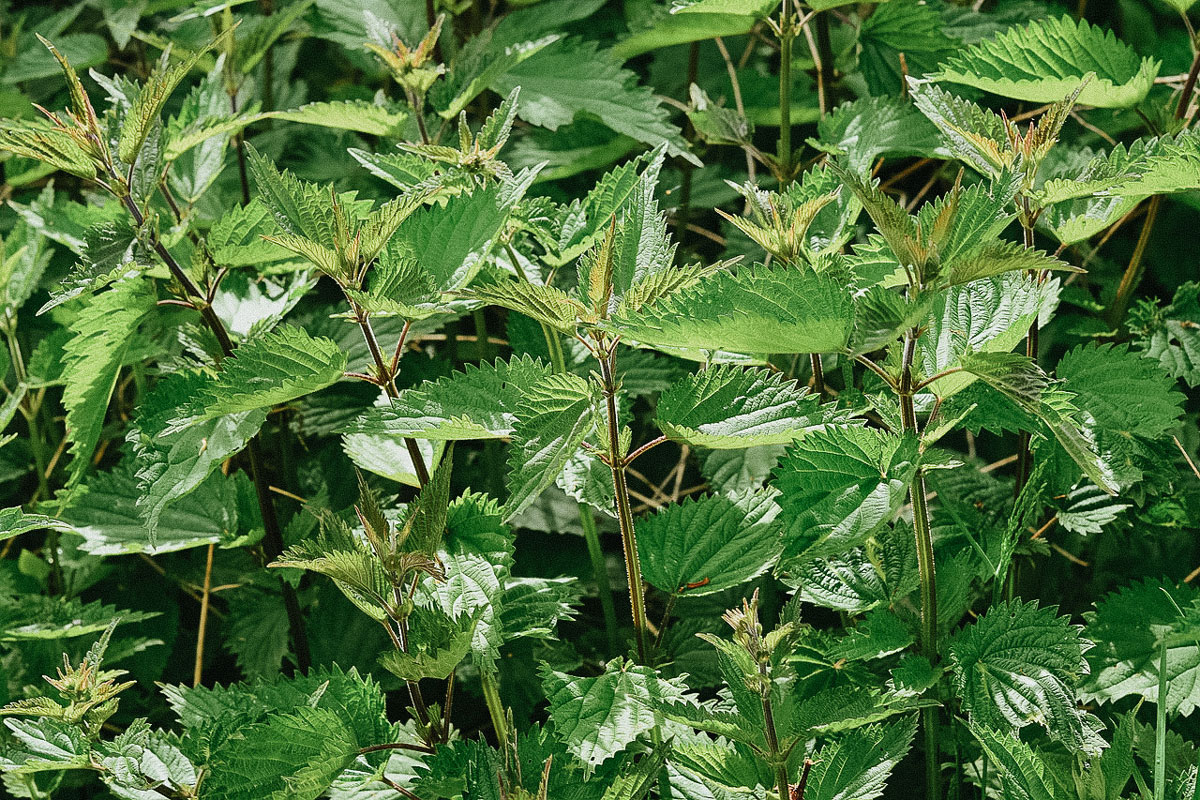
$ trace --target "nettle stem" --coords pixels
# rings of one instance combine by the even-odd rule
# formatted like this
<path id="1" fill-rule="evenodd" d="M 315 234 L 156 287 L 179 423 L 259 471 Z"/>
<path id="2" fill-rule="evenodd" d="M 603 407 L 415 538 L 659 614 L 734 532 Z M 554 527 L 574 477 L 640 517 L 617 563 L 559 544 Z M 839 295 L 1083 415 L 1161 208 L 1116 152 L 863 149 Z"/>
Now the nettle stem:
<path id="1" fill-rule="evenodd" d="M 376 367 L 377 375 L 389 397 L 396 398 L 399 393 L 395 382 L 397 371 L 385 358 L 381 350 L 368 313 L 347 297 Z M 416 440 L 410 437 L 404 437 L 404 444 L 412 462 L 420 487 L 424 487 L 429 481 L 430 475 Z"/>
<path id="2" fill-rule="evenodd" d="M 617 405 L 617 384 L 615 378 L 616 340 L 606 345 L 602 342 L 599 349 L 602 390 L 606 402 L 609 456 L 624 554 L 639 664 L 647 664 L 647 623 L 642 576 L 625 470 L 626 462 L 620 446 L 620 429 Z"/>
<path id="3" fill-rule="evenodd" d="M 792 158 L 790 104 L 791 90 L 792 44 L 794 37 L 792 25 L 792 0 L 782 0 L 779 27 L 780 49 L 779 82 L 779 100 L 780 130 L 778 143 L 779 181 L 782 190 L 791 179 L 791 156 Z"/>
<path id="4" fill-rule="evenodd" d="M 938 662 L 936 574 L 930 517 L 927 504 L 924 471 L 919 468 L 914 476 L 910 491 L 920 586 L 921 609 L 920 652 L 934 664 Z M 914 436 L 919 434 L 915 410 L 913 368 L 918 330 L 914 328 L 909 330 L 905 337 L 899 393 L 903 430 Z M 930 800 L 940 797 L 940 771 L 938 741 L 938 717 L 935 708 L 926 708 L 921 712 L 925 749 L 927 796 Z"/>
<path id="5" fill-rule="evenodd" d="M 220 346 L 222 359 L 232 356 L 236 347 L 223 323 L 208 300 L 207 296 L 184 270 L 162 243 L 156 231 L 149 231 L 147 235 L 152 246 L 191 301 Z M 248 455 L 250 476 L 254 487 L 264 526 L 263 550 L 269 562 L 278 558 L 284 550 L 282 530 L 262 467 L 263 458 L 259 431 L 250 440 L 246 449 Z M 298 668 L 303 674 L 311 668 L 311 653 L 297 594 L 291 585 L 280 577 L 279 584 L 287 616 Z M 127 191 L 119 197 L 133 219 L 137 228 L 141 229 L 145 222 L 144 215 Z"/>

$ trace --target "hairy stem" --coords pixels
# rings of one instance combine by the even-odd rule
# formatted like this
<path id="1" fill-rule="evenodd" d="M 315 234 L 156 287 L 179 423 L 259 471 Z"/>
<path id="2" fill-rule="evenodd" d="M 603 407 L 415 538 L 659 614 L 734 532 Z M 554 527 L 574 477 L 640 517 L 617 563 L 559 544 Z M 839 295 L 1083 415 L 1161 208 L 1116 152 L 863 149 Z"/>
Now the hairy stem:
<path id="1" fill-rule="evenodd" d="M 486 670 L 480 670 L 480 678 L 482 691 L 493 727 L 497 742 L 497 748 L 504 749 L 509 737 L 507 726 L 507 715 L 499 694 L 499 687 L 495 677 Z"/>
<path id="2" fill-rule="evenodd" d="M 616 399 L 617 389 L 614 373 L 616 346 L 614 341 L 606 353 L 602 352 L 600 360 L 602 387 L 606 402 L 609 456 L 623 547 L 639 663 L 646 664 L 648 655 L 646 638 L 647 624 L 643 584 L 625 470 L 625 463 L 620 444 L 620 429 Z"/>
<path id="3" fill-rule="evenodd" d="M 394 398 L 399 394 L 395 381 L 395 372 L 391 369 L 380 348 L 368 315 L 352 301 L 351 306 L 377 370 L 379 378 L 388 396 Z M 405 437 L 404 442 L 414 468 L 420 486 L 424 487 L 429 481 L 430 475 L 416 440 L 410 437 Z"/>
<path id="4" fill-rule="evenodd" d="M 200 686 L 202 682 L 203 662 L 206 638 L 207 621 L 210 604 L 212 571 L 215 545 L 209 543 L 206 556 L 206 563 L 196 644 L 193 674 L 193 687 Z"/>
<path id="5" fill-rule="evenodd" d="M 779 100 L 780 130 L 778 144 L 778 154 L 781 188 L 785 187 L 791 178 L 791 159 L 792 155 L 790 106 L 791 88 L 792 45 L 794 34 L 792 27 L 792 0 L 783 0 L 780 13 L 780 55 L 779 78 Z"/>
<path id="6" fill-rule="evenodd" d="M 923 470 L 917 469 L 910 491 L 919 574 L 921 606 L 920 610 L 921 622 L 920 651 L 932 663 L 937 663 L 937 610 L 936 577 L 932 537 Z M 905 337 L 899 395 L 904 431 L 915 436 L 918 432 L 914 401 L 913 366 L 918 330 L 912 328 Z M 924 731 L 927 797 L 932 800 L 940 797 L 940 772 L 938 742 L 938 718 L 935 709 L 922 709 L 922 727 Z"/>
<path id="7" fill-rule="evenodd" d="M 1014 492 L 1018 495 L 1028 479 L 1032 469 L 1031 436 L 1029 432 L 1022 431 L 1019 438 L 1017 475 Z M 1040 322 L 1035 317 L 1026 335 L 1026 356 L 1037 363 L 1040 346 Z M 1021 217 L 1023 232 L 1023 245 L 1028 250 L 1032 250 L 1034 246 L 1033 221 L 1027 199 L 1022 198 L 1024 211 Z M 1036 272 L 1030 272 L 1030 276 L 1036 276 Z"/>

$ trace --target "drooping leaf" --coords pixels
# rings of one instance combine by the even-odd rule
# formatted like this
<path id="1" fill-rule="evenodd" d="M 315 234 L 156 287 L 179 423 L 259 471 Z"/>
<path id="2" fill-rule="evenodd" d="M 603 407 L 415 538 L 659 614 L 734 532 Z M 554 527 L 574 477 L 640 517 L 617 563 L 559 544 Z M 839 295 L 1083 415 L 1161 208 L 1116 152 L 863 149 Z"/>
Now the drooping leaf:
<path id="1" fill-rule="evenodd" d="M 962 360 L 963 369 L 973 374 L 1045 424 L 1066 452 L 1095 484 L 1106 491 L 1115 494 L 1119 487 L 1114 478 L 1111 466 L 1103 461 L 1097 453 L 1093 434 L 1077 420 L 1078 410 L 1073 404 L 1073 396 L 1045 374 L 1036 364 L 1026 357 L 1008 353 L 968 353 Z"/>
<path id="2" fill-rule="evenodd" d="M 132 280 L 121 283 L 93 299 L 70 326 L 73 336 L 65 347 L 63 404 L 67 410 L 67 434 L 73 459 L 70 465 L 73 483 L 78 481 L 86 471 L 99 440 L 110 397 L 137 327 L 154 309 L 155 293 L 149 283 Z"/>
<path id="3" fill-rule="evenodd" d="M 510 519 L 520 513 L 546 488 L 551 484 L 595 425 L 598 406 L 598 394 L 591 383 L 571 374 L 553 374 L 532 385 L 516 411 L 508 479 L 510 496 L 505 507 L 505 516 Z"/>

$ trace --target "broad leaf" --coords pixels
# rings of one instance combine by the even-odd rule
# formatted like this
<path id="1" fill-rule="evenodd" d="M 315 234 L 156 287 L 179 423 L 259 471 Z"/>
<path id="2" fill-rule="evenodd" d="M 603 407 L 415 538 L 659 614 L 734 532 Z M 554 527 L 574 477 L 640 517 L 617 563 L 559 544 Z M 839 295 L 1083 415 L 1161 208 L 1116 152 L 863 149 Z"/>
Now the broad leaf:
<path id="1" fill-rule="evenodd" d="M 1033 602 L 1012 601 L 995 605 L 973 624 L 966 627 L 951 641 L 949 649 L 958 693 L 972 725 L 990 727 L 1000 731 L 1014 731 L 1031 724 L 1040 724 L 1055 738 L 1075 749 L 1086 749 L 1089 743 L 1082 714 L 1077 709 L 1072 687 L 1088 667 L 1082 655 L 1088 646 L 1066 617 L 1057 616 L 1055 607 L 1040 608 Z"/>
<path id="2" fill-rule="evenodd" d="M 1034 21 L 967 48 L 943 63 L 934 79 L 965 85 L 1011 98 L 1035 102 L 1056 102 L 1073 92 L 1089 73 L 1095 76 L 1084 88 L 1078 98 L 1080 104 L 1104 108 L 1129 108 L 1145 98 L 1157 75 L 1160 61 L 1149 58 L 1140 58 L 1132 48 L 1117 40 L 1112 33 L 1065 16 Z"/>
<path id="3" fill-rule="evenodd" d="M 463 372 L 403 391 L 389 405 L 372 408 L 348 427 L 346 432 L 442 440 L 457 440 L 503 438 L 512 436 L 520 403 L 533 385 L 550 376 L 551 370 L 539 361 L 524 356 L 505 361 L 497 360 L 494 364 L 466 365 Z"/>
<path id="4" fill-rule="evenodd" d="M 656 302 L 645 305 L 637 312 L 624 312 L 613 319 L 613 328 L 624 336 L 647 345 L 696 351 L 722 350 L 746 353 L 825 353 L 840 350 L 847 342 L 853 326 L 853 306 L 846 285 L 834 278 L 802 269 L 771 268 L 760 265 L 712 275 L 709 279 L 676 292 Z"/>
<path id="5" fill-rule="evenodd" d="M 846 419 L 842 413 L 821 406 L 820 398 L 777 372 L 720 365 L 684 377 L 664 393 L 658 402 L 656 424 L 669 438 L 689 444 L 718 449 L 737 449 L 756 446 L 789 443 L 811 431 L 822 430 L 828 425 Z"/>
<path id="6" fill-rule="evenodd" d="M 774 521 L 778 511 L 773 492 L 759 489 L 726 496 L 715 495 L 670 505 L 638 522 L 636 528 L 637 543 L 645 579 L 663 592 L 695 595 L 715 593 L 741 585 L 769 569 L 782 551 L 781 526 Z"/>
<path id="7" fill-rule="evenodd" d="M 518 407 L 512 437 L 508 479 L 510 495 L 505 508 L 505 516 L 510 519 L 520 513 L 545 489 L 552 483 L 586 437 L 595 428 L 599 403 L 598 393 L 592 384 L 579 377 L 568 374 L 555 374 L 547 377 L 532 386 Z"/>
<path id="8" fill-rule="evenodd" d="M 787 526 L 785 564 L 794 567 L 816 558 L 840 553 L 858 545 L 896 513 L 905 499 L 917 466 L 917 440 L 874 429 L 855 427 L 841 427 L 807 436 L 790 448 L 774 471 L 772 485 L 780 491 L 781 522 Z"/>

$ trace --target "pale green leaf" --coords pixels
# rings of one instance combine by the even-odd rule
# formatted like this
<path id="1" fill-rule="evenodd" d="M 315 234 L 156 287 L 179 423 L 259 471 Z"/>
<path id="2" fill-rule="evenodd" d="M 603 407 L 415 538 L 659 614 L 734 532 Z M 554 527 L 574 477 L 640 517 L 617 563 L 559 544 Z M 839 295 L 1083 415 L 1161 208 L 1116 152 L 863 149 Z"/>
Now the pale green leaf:
<path id="1" fill-rule="evenodd" d="M 832 277 L 797 268 L 773 268 L 760 265 L 742 268 L 735 272 L 719 272 L 699 284 L 691 285 L 637 311 L 624 312 L 613 319 L 613 328 L 626 337 L 647 345 L 694 350 L 723 350 L 747 353 L 821 353 L 839 351 L 847 342 L 853 326 L 853 305 L 846 285 Z"/>
<path id="2" fill-rule="evenodd" d="M 463 372 L 402 391 L 389 405 L 372 408 L 346 428 L 348 432 L 445 440 L 505 438 L 512 435 L 521 401 L 532 386 L 551 374 L 550 368 L 526 356 L 505 361 L 497 360 L 494 364 L 466 365 Z"/>

